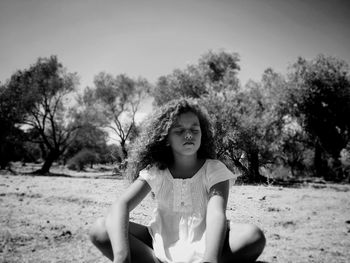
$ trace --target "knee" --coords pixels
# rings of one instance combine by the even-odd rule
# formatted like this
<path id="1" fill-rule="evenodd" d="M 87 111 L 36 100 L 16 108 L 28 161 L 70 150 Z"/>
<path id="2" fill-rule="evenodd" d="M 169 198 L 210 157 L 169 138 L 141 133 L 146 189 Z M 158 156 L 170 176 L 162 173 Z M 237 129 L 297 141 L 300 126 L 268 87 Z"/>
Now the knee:
<path id="1" fill-rule="evenodd" d="M 92 226 L 90 229 L 89 233 L 89 237 L 92 243 L 97 246 L 106 242 L 109 240 L 108 235 L 105 224 L 105 218 L 100 218 L 96 220 L 96 221 Z"/>
<path id="2" fill-rule="evenodd" d="M 266 243 L 266 239 L 264 234 L 262 230 L 258 227 L 255 225 L 246 225 L 245 238 L 245 240 L 246 244 L 253 245 L 257 251 L 256 252 L 260 253 L 262 252 L 264 248 Z"/>
<path id="3" fill-rule="evenodd" d="M 254 225 L 250 224 L 236 224 L 238 225 L 233 225 L 231 230 L 230 233 L 230 245 L 235 248 L 250 247 L 258 250 L 261 251 L 264 249 L 266 241 L 265 236 L 262 230 L 258 227 Z"/>

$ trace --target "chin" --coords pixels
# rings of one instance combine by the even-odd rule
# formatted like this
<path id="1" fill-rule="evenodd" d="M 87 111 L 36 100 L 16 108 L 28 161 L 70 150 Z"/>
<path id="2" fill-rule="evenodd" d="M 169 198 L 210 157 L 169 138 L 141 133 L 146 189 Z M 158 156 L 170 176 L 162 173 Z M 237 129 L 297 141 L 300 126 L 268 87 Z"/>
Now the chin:
<path id="1" fill-rule="evenodd" d="M 193 148 L 184 150 L 183 153 L 183 155 L 196 155 L 198 151 L 198 149 L 194 147 Z"/>

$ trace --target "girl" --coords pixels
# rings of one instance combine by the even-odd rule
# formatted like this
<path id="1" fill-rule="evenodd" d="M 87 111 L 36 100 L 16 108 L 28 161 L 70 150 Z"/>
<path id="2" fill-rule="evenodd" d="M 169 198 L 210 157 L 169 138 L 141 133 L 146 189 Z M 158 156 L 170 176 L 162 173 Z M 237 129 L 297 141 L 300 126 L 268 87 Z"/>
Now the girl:
<path id="1" fill-rule="evenodd" d="M 153 120 L 148 121 L 148 126 L 143 134 L 135 144 L 129 160 L 127 175 L 134 181 L 122 196 L 113 205 L 110 212 L 105 219 L 99 219 L 92 228 L 90 235 L 92 242 L 103 254 L 116 263 L 131 262 L 253 262 L 261 253 L 265 245 L 265 238 L 261 230 L 255 226 L 242 224 L 238 225 L 232 223 L 228 226 L 225 214 L 229 191 L 229 180 L 234 181 L 237 176 L 230 172 L 223 163 L 215 159 L 215 153 L 214 140 L 208 116 L 203 109 L 192 100 L 181 99 L 169 103 L 152 116 Z M 157 203 L 152 220 L 148 227 L 133 222 L 129 222 L 129 214 L 146 196 L 150 191 L 154 193 Z"/>

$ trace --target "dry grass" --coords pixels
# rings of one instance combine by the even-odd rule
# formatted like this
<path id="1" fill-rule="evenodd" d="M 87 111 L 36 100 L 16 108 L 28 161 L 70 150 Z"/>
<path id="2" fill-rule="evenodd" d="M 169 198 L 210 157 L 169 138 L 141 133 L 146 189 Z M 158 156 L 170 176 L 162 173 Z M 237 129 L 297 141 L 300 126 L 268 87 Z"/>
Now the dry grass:
<path id="1" fill-rule="evenodd" d="M 112 173 L 103 169 L 103 172 L 97 171 L 69 174 L 73 177 L 54 177 L 2 174 L 0 178 L 0 262 L 108 262 L 90 243 L 87 235 L 89 227 L 97 217 L 103 216 L 112 201 L 117 198 L 127 185 L 122 179 L 100 178 Z M 267 238 L 267 247 L 259 260 L 267 262 L 350 262 L 350 185 L 342 185 L 326 184 L 324 185 L 306 185 L 300 188 L 286 188 L 271 186 L 232 186 L 227 213 L 228 218 L 237 222 L 248 222 L 256 224 L 264 230 Z M 131 215 L 131 219 L 137 222 L 146 224 L 149 219 L 154 205 L 151 198 L 147 197 Z M 27 172 L 35 168 L 26 166 Z"/>

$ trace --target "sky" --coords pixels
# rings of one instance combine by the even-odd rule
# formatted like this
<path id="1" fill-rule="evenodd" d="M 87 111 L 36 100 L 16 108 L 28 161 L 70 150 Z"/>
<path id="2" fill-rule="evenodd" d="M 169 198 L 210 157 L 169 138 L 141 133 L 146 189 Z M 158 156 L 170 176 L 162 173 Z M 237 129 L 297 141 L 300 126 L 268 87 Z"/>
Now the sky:
<path id="1" fill-rule="evenodd" d="M 0 82 L 4 83 L 16 70 L 23 70 L 35 63 L 38 57 L 48 57 L 55 54 L 69 72 L 77 72 L 80 77 L 80 88 L 93 85 L 93 77 L 102 71 L 116 75 L 124 73 L 131 77 L 145 77 L 153 84 L 160 76 L 169 74 L 176 68 L 184 69 L 187 64 L 196 64 L 201 55 L 210 50 L 223 50 L 239 53 L 241 70 L 238 76 L 243 84 L 250 79 L 259 81 L 265 68 L 271 67 L 277 71 L 284 74 L 290 64 L 296 61 L 299 55 L 307 59 L 312 59 L 320 53 L 338 57 L 350 64 L 350 0 L 344 0 L 225 0 L 97 0 L 0 0 Z"/>

